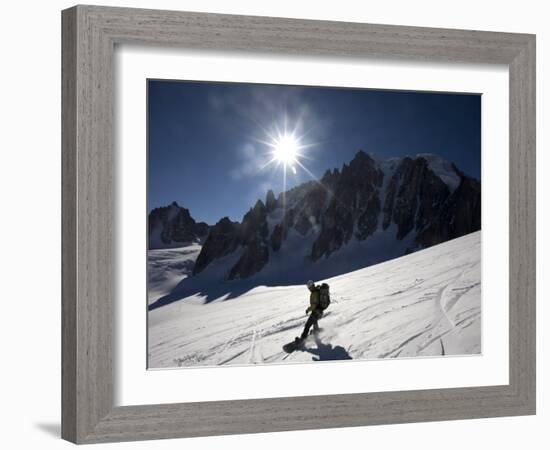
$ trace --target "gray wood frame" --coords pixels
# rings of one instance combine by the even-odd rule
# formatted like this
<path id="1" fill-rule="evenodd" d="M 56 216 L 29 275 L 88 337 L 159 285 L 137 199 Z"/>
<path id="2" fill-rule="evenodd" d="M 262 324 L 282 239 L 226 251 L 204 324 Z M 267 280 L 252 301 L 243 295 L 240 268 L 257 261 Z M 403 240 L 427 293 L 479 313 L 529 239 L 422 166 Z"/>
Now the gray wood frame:
<path id="1" fill-rule="evenodd" d="M 62 12 L 62 203 L 63 207 L 62 284 L 62 437 L 76 443 L 87 443 L 324 428 L 534 414 L 535 410 L 535 39 L 534 35 L 320 21 L 88 6 L 76 6 Z M 115 206 L 113 192 L 113 51 L 117 43 L 136 43 L 202 49 L 357 58 L 373 57 L 508 65 L 510 86 L 510 379 L 508 385 L 483 387 L 442 389 L 287 398 L 113 407 L 112 354 L 114 298 L 113 219 Z"/>

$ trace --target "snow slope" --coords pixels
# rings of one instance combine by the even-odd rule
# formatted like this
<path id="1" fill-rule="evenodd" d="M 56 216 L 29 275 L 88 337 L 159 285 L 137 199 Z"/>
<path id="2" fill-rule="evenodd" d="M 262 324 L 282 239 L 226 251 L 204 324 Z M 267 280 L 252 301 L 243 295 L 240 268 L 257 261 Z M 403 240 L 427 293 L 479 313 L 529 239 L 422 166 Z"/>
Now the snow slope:
<path id="1" fill-rule="evenodd" d="M 202 246 L 197 243 L 191 243 L 186 246 L 175 248 L 158 249 L 148 250 L 147 265 L 148 263 L 148 303 L 150 304 L 154 302 L 159 298 L 170 293 L 177 284 L 191 274 L 196 260 L 201 250 Z"/>
<path id="2" fill-rule="evenodd" d="M 149 311 L 149 368 L 207 365 L 275 363 L 329 360 L 387 358 L 481 353 L 481 262 L 480 231 L 418 252 L 326 280 L 330 284 L 333 302 L 319 323 L 323 330 L 317 338 L 309 337 L 303 350 L 286 355 L 280 347 L 299 335 L 306 320 L 305 310 L 308 305 L 309 293 L 303 285 L 276 287 L 258 286 L 230 300 L 227 294 L 210 301 L 198 294 Z"/>

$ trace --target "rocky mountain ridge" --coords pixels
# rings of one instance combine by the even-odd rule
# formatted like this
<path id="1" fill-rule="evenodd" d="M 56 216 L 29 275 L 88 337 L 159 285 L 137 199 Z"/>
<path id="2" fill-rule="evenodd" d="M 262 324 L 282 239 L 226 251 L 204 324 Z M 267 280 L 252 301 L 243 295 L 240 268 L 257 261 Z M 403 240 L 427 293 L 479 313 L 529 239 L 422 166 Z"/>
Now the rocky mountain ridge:
<path id="1" fill-rule="evenodd" d="M 208 271 L 209 266 L 221 261 L 232 261 L 225 272 L 226 280 L 247 279 L 259 273 L 264 273 L 273 261 L 292 256 L 301 266 L 314 265 L 357 243 L 372 243 L 372 248 L 381 247 L 379 252 L 371 251 L 364 254 L 365 266 L 447 241 L 481 229 L 481 182 L 466 175 L 454 165 L 434 155 L 428 154 L 385 160 L 379 160 L 360 150 L 351 161 L 340 169 L 328 170 L 320 180 L 301 184 L 276 197 L 272 191 L 268 192 L 265 201 L 259 200 L 244 216 L 241 222 L 233 222 L 226 217 L 208 229 L 208 233 L 194 267 L 193 275 Z M 386 252 L 384 248 L 395 245 L 394 252 Z M 303 241 L 304 247 L 295 244 Z"/>

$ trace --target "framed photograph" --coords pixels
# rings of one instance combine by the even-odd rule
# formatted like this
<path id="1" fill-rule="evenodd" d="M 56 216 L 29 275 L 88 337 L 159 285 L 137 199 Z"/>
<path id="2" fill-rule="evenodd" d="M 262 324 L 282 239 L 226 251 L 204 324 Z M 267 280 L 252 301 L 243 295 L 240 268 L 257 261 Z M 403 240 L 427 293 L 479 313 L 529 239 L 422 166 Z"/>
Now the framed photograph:
<path id="1" fill-rule="evenodd" d="M 162 368 L 210 365 L 257 364 L 480 354 L 481 344 L 481 95 L 254 84 L 156 80 L 148 80 L 148 299 L 149 311 L 148 368 Z M 363 151 L 360 146 L 383 149 L 377 153 Z"/>
<path id="2" fill-rule="evenodd" d="M 535 39 L 534 35 L 87 6 L 76 6 L 63 12 L 63 344 L 62 436 L 75 444 L 322 428 L 535 414 Z"/>

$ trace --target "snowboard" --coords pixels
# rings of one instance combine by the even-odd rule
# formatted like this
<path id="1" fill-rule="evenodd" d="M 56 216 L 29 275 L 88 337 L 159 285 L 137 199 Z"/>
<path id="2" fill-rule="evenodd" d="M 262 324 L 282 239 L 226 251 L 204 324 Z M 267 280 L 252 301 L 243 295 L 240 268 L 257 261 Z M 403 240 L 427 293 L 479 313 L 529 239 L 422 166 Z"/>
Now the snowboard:
<path id="1" fill-rule="evenodd" d="M 297 337 L 296 336 L 295 340 L 283 345 L 283 350 L 287 353 L 291 353 L 298 349 L 303 347 L 303 340 Z"/>
<path id="2" fill-rule="evenodd" d="M 291 353 L 298 349 L 303 348 L 306 340 L 298 337 L 296 337 L 295 340 L 290 342 L 286 344 L 282 347 L 285 352 L 287 353 Z M 312 337 L 316 338 L 320 334 L 323 329 L 324 328 L 320 328 L 317 330 L 311 330 L 308 337 L 314 336 Z"/>

